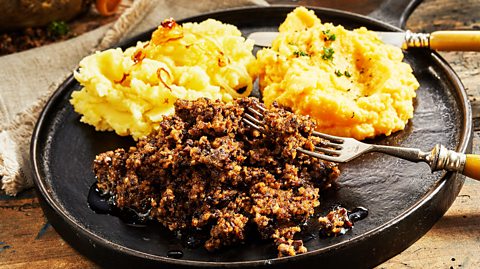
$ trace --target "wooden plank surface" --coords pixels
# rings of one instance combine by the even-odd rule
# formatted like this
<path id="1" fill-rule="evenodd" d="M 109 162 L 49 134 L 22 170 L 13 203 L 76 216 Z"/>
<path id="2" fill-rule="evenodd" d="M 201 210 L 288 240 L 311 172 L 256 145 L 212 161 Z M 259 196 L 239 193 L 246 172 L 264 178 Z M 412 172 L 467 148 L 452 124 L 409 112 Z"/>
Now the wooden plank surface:
<path id="1" fill-rule="evenodd" d="M 0 195 L 0 268 L 97 268 L 95 264 L 79 254 L 61 239 L 45 219 L 34 192 L 30 190 L 15 198 Z M 480 268 L 480 198 L 480 182 L 467 179 L 458 198 L 442 219 L 423 237 L 406 250 L 377 268 Z M 426 0 L 417 9 L 409 20 L 407 28 L 417 31 L 430 31 L 444 29 L 480 29 L 480 0 Z M 480 155 L 480 53 L 466 52 L 441 53 L 459 75 L 468 90 L 474 114 L 475 129 L 474 140 L 474 152 Z M 337 8 L 341 8 L 336 1 L 325 1 Z M 301 4 L 315 1 L 295 1 L 291 3 Z"/>

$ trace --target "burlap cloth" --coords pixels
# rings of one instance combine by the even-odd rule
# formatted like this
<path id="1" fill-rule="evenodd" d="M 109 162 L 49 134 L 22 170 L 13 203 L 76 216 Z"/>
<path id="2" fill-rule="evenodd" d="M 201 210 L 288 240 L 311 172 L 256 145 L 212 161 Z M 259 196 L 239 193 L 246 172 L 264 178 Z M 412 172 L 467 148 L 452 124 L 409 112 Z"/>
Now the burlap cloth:
<path id="1" fill-rule="evenodd" d="M 97 50 L 101 50 L 112 46 L 120 41 L 157 26 L 164 19 L 172 17 L 177 20 L 205 12 L 234 7 L 253 5 L 269 5 L 265 0 L 236 0 L 224 1 L 206 0 L 194 2 L 187 0 L 135 0 L 129 9 L 115 22 L 92 31 L 70 40 L 22 52 L 0 57 L 0 167 L 1 187 L 8 195 L 14 195 L 23 190 L 33 186 L 32 175 L 29 158 L 29 149 L 32 132 L 37 118 L 45 103 L 62 81 L 75 69 L 82 58 Z"/>

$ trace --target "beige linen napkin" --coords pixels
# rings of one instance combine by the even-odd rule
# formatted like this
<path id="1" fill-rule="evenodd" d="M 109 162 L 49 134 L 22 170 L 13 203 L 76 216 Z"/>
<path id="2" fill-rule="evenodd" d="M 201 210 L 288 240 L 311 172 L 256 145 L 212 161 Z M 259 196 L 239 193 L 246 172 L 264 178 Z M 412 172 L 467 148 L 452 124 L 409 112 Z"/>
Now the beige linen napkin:
<path id="1" fill-rule="evenodd" d="M 228 8 L 251 5 L 269 5 L 265 0 L 236 0 L 224 1 L 206 0 L 193 3 L 188 0 L 135 0 L 129 9 L 124 12 L 117 21 L 112 24 L 97 29 L 70 40 L 22 52 L 0 57 L 0 165 L 1 188 L 9 195 L 15 195 L 22 190 L 33 186 L 32 175 L 29 159 L 29 148 L 31 135 L 37 118 L 45 103 L 59 85 L 76 67 L 81 59 L 96 50 L 105 49 L 122 40 L 157 26 L 164 19 L 172 17 L 177 20 L 205 12 Z"/>

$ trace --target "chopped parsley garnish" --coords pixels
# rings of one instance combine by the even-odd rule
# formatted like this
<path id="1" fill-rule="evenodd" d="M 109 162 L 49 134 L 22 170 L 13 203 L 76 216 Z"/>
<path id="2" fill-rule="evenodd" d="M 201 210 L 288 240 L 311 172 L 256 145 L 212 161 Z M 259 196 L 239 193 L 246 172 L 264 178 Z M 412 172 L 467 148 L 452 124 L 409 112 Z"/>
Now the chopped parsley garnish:
<path id="1" fill-rule="evenodd" d="M 301 56 L 309 56 L 307 57 L 311 56 L 307 53 L 303 51 L 294 51 L 294 52 L 293 54 L 298 57 Z"/>
<path id="2" fill-rule="evenodd" d="M 334 52 L 333 48 L 329 48 L 323 47 L 323 52 L 322 59 L 325 60 L 333 60 L 333 56 Z"/>
<path id="3" fill-rule="evenodd" d="M 325 31 L 322 31 L 322 32 L 324 35 L 325 36 L 324 40 L 327 41 L 334 41 L 336 40 L 336 36 L 335 34 L 330 32 L 330 29 L 329 29 Z"/>
<path id="4" fill-rule="evenodd" d="M 351 75 L 346 69 L 343 73 L 339 70 L 335 70 L 335 74 L 339 77 L 343 76 L 344 75 L 349 78 L 350 76 L 351 78 Z"/>

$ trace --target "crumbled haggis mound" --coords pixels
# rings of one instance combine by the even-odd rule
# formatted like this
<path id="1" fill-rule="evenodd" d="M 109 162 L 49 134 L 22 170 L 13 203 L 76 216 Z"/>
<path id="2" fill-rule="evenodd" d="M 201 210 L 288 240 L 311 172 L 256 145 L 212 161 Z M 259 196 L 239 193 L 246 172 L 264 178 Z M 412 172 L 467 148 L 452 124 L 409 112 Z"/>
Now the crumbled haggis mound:
<path id="1" fill-rule="evenodd" d="M 159 222 L 172 231 L 196 231 L 207 235 L 203 245 L 210 251 L 244 241 L 252 227 L 257 230 L 263 239 L 275 240 L 280 256 L 293 255 L 307 251 L 302 242 L 293 239 L 294 235 L 302 230 L 299 225 L 309 219 L 319 204 L 319 190 L 329 188 L 340 174 L 336 164 L 313 158 L 296 151 L 297 146 L 310 150 L 325 141 L 311 135 L 315 125 L 307 116 L 299 116 L 275 105 L 263 113 L 265 131 L 261 133 L 243 122 L 242 117 L 247 107 L 264 107 L 254 98 L 246 98 L 227 103 L 201 98 L 195 101 L 177 100 L 175 104 L 175 114 L 164 118 L 158 131 L 138 141 L 137 145 L 127 150 L 119 149 L 99 154 L 94 161 L 94 171 L 98 180 L 97 187 L 103 193 L 111 197 L 117 207 L 131 209 Z"/>

